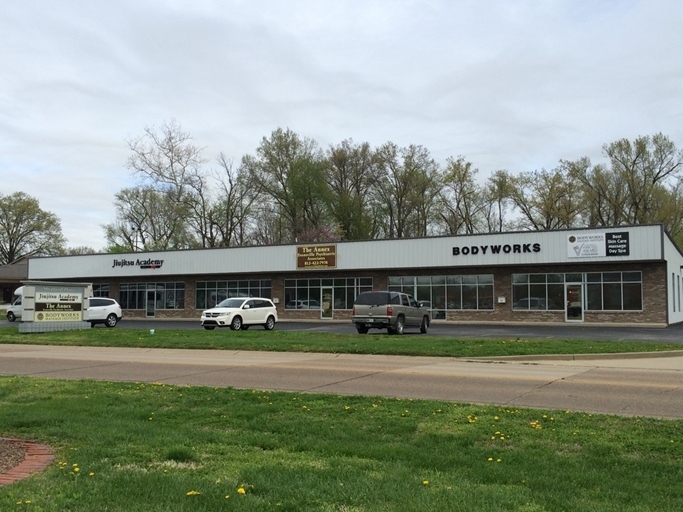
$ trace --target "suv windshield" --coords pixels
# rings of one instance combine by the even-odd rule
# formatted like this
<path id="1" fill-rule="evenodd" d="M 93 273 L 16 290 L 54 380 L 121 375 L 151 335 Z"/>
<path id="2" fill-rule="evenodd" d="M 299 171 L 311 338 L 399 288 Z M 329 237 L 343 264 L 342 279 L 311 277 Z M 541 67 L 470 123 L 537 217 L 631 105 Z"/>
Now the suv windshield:
<path id="1" fill-rule="evenodd" d="M 229 298 L 231 299 L 226 299 L 219 303 L 216 307 L 225 308 L 239 308 L 241 307 L 245 300 L 244 298 Z"/>

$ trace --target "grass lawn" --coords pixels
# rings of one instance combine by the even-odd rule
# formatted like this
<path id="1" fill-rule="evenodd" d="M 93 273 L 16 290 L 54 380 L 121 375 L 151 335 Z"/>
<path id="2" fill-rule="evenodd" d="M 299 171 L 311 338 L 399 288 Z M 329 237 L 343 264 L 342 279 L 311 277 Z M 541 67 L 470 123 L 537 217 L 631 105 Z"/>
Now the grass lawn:
<path id="1" fill-rule="evenodd" d="M 683 421 L 634 418 L 375 397 L 350 397 L 147 384 L 52 380 L 23 377 L 0 377 L 0 436 L 32 439 L 53 446 L 57 459 L 45 472 L 0 489 L 0 511 L 215 511 L 219 510 L 364 512 L 371 511 L 662 511 L 683 510 Z M 95 329 L 20 336 L 16 327 L 0 328 L 0 343 L 292 351 L 443 356 L 459 357 L 680 350 L 683 346 L 656 343 L 528 339 L 463 339 L 416 336 L 365 335 L 251 330 L 245 332 L 157 329 L 154 335 L 143 329 Z"/>
<path id="2" fill-rule="evenodd" d="M 145 511 L 435 511 L 683 511 L 683 421 L 626 418 L 559 411 L 549 411 L 369 397 L 352 397 L 145 384 L 55 380 L 20 377 L 0 377 L 0 435 L 34 439 L 52 445 L 58 458 L 45 472 L 0 489 L 0 511 Z"/>
<path id="3" fill-rule="evenodd" d="M 497 339 L 464 339 L 415 335 L 391 336 L 384 334 L 340 334 L 253 329 L 246 331 L 215 330 L 173 330 L 171 324 L 168 329 L 157 329 L 153 336 L 145 329 L 108 329 L 102 328 L 49 333 L 19 334 L 16 327 L 0 327 L 0 344 L 14 343 L 133 347 L 250 350 L 404 355 L 427 356 L 471 357 L 518 355 L 595 353 L 683 350 L 683 345 L 648 342 L 614 341 L 597 341 L 570 339 L 525 339 L 521 338 Z"/>

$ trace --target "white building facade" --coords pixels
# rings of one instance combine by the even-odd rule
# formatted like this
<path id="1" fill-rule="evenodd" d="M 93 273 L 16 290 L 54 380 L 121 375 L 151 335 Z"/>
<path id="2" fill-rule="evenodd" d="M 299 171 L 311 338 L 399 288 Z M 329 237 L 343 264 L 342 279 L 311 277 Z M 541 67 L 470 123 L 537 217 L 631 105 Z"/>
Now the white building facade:
<path id="1" fill-rule="evenodd" d="M 127 318 L 198 318 L 201 311 L 230 296 L 265 296 L 274 299 L 282 319 L 350 319 L 354 297 L 362 291 L 387 289 L 407 292 L 431 304 L 434 320 L 482 323 L 556 323 L 665 326 L 683 321 L 681 298 L 682 253 L 659 224 L 610 228 L 539 232 L 533 231 L 440 237 L 292 245 L 38 258 L 29 259 L 28 276 L 29 280 L 92 281 L 95 295 L 114 297 L 120 302 Z"/>

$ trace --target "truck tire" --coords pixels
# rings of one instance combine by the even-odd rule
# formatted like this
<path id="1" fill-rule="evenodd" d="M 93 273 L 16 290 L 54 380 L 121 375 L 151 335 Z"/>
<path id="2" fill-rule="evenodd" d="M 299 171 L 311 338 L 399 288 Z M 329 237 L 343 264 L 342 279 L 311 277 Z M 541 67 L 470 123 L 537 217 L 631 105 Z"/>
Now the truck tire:
<path id="1" fill-rule="evenodd" d="M 429 321 L 428 323 L 428 319 L 425 315 L 425 317 L 423 317 L 420 328 L 420 333 L 422 334 L 426 334 L 428 329 Z"/>
<path id="2" fill-rule="evenodd" d="M 389 334 L 403 335 L 404 331 L 404 317 L 401 315 L 399 315 L 393 327 L 394 328 L 390 327 L 388 329 Z"/>
<path id="3" fill-rule="evenodd" d="M 368 332 L 368 327 L 358 324 L 356 327 L 358 333 L 361 334 L 367 334 Z"/>

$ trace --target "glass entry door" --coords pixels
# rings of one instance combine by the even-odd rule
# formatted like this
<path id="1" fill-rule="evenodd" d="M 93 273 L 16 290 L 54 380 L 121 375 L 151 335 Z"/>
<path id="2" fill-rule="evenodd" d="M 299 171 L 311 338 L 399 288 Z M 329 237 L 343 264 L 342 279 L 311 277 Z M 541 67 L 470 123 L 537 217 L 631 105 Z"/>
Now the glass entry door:
<path id="1" fill-rule="evenodd" d="M 146 317 L 154 317 L 155 315 L 156 290 L 147 290 L 146 295 L 147 293 L 146 302 Z"/>
<path id="2" fill-rule="evenodd" d="M 581 322 L 584 320 L 583 311 L 583 284 L 565 284 L 565 292 L 566 314 L 565 318 L 567 322 Z"/>
<path id="3" fill-rule="evenodd" d="M 321 319 L 333 319 L 333 288 L 322 288 L 322 292 L 321 294 L 322 298 L 321 305 Z"/>

